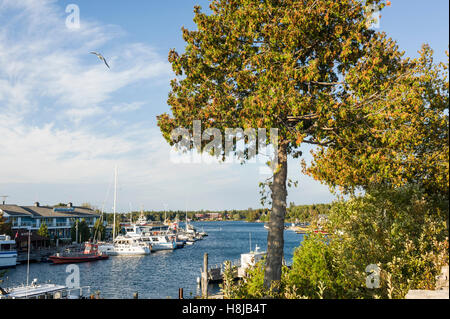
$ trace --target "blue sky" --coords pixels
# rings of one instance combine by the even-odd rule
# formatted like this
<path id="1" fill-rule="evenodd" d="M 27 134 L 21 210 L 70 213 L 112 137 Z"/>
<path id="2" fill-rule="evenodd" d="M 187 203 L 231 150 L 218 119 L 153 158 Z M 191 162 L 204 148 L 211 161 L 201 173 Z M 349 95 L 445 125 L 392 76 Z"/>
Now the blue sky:
<path id="1" fill-rule="evenodd" d="M 155 116 L 169 110 L 166 103 L 170 79 L 174 77 L 166 57 L 171 47 L 183 52 L 184 44 L 181 35 L 181 26 L 194 29 L 193 8 L 196 3 L 206 9 L 209 2 L 205 0 L 127 1 L 86 0 L 78 1 L 0 0 L 0 195 L 9 195 L 7 202 L 28 205 L 36 201 L 46 204 L 71 201 L 77 204 L 88 202 L 108 210 L 112 208 L 112 183 L 114 166 L 119 165 L 119 207 L 123 210 L 143 208 L 161 210 L 166 206 L 170 209 L 242 209 L 259 206 L 258 182 L 267 176 L 259 175 L 259 164 L 231 165 L 174 164 L 170 162 L 169 149 L 156 126 Z M 415 57 L 422 43 L 429 43 L 435 51 L 436 60 L 444 62 L 449 38 L 448 0 L 392 0 L 392 5 L 382 12 L 380 29 L 396 40 L 407 56 Z M 298 188 L 290 190 L 288 200 L 300 204 L 330 202 L 334 197 L 324 185 L 300 174 L 299 161 L 289 160 L 289 177 L 300 180 Z M 68 4 L 76 4 L 80 10 L 80 29 L 68 30 L 64 24 L 68 14 L 64 11 Z M 101 51 L 112 67 L 109 71 L 90 51 Z"/>

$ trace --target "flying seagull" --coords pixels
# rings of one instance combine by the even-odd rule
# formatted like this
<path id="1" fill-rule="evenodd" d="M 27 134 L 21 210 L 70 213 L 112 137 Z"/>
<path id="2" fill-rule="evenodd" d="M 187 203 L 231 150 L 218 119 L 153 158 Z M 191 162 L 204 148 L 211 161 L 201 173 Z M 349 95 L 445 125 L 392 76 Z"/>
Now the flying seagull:
<path id="1" fill-rule="evenodd" d="M 110 68 L 107 62 L 106 63 L 106 59 L 99 53 L 95 52 L 90 52 L 91 54 L 95 54 L 99 59 L 103 61 L 108 68 Z"/>

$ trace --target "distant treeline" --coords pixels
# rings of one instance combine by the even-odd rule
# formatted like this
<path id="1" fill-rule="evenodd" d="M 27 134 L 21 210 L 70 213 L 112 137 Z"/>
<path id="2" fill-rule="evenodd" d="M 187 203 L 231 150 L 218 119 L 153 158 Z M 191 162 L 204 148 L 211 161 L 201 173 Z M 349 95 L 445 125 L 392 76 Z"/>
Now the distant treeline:
<path id="1" fill-rule="evenodd" d="M 270 211 L 268 208 L 259 208 L 257 209 L 249 208 L 244 210 L 231 210 L 215 211 L 209 210 L 191 211 L 187 211 L 188 219 L 196 221 L 201 220 L 207 220 L 211 219 L 215 220 L 219 219 L 226 220 L 245 220 L 251 222 L 256 221 L 265 222 L 269 221 Z M 286 215 L 286 222 L 310 222 L 315 219 L 320 215 L 327 214 L 332 204 L 294 205 L 294 203 L 290 203 Z M 184 221 L 186 218 L 186 211 L 174 211 L 144 211 L 143 214 L 148 220 L 157 221 L 162 221 L 166 218 L 169 220 L 177 220 Z M 116 219 L 120 222 L 129 222 L 130 220 L 135 221 L 139 218 L 141 212 L 134 211 L 130 213 L 116 213 Z M 105 213 L 106 219 L 110 225 L 113 221 L 113 213 Z"/>

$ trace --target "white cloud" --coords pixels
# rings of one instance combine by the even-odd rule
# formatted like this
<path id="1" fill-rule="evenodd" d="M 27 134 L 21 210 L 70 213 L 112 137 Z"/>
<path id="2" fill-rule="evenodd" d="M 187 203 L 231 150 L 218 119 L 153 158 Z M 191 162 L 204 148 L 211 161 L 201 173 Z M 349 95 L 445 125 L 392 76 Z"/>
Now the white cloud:
<path id="1" fill-rule="evenodd" d="M 112 112 L 117 113 L 122 113 L 136 111 L 142 108 L 142 106 L 146 103 L 144 102 L 133 102 L 131 103 L 123 103 L 112 107 Z"/>
<path id="2" fill-rule="evenodd" d="M 77 182 L 88 179 L 103 178 L 117 161 L 127 168 L 133 162 L 151 152 L 147 141 L 159 137 L 154 131 L 142 130 L 142 123 L 129 123 L 124 130 L 110 130 L 113 125 L 101 118 L 138 110 L 144 105 L 143 101 L 114 102 L 113 97 L 131 85 L 144 81 L 165 81 L 170 75 L 169 63 L 155 53 L 154 49 L 144 44 L 111 41 L 125 34 L 118 26 L 101 25 L 94 21 L 81 20 L 81 29 L 73 30 L 65 28 L 66 12 L 53 1 L 20 1 L 0 0 L 0 92 L 0 174 L 2 183 L 25 182 Z M 112 69 L 107 68 L 91 51 L 102 50 Z M 94 125 L 86 125 L 85 119 L 98 118 Z"/>

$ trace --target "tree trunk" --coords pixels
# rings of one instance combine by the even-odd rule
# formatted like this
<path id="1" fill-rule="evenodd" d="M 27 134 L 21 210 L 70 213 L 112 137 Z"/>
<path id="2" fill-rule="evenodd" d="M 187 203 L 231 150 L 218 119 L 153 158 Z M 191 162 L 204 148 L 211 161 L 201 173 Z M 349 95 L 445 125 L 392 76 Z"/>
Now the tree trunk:
<path id="1" fill-rule="evenodd" d="M 267 243 L 267 255 L 264 282 L 264 287 L 268 289 L 272 287 L 277 291 L 277 286 L 272 286 L 277 282 L 279 283 L 281 279 L 281 273 L 284 245 L 284 225 L 286 210 L 287 191 L 286 187 L 287 173 L 287 144 L 280 141 L 278 148 L 278 169 L 274 172 L 273 183 L 271 188 L 272 194 L 272 210 L 270 214 L 269 229 Z"/>

